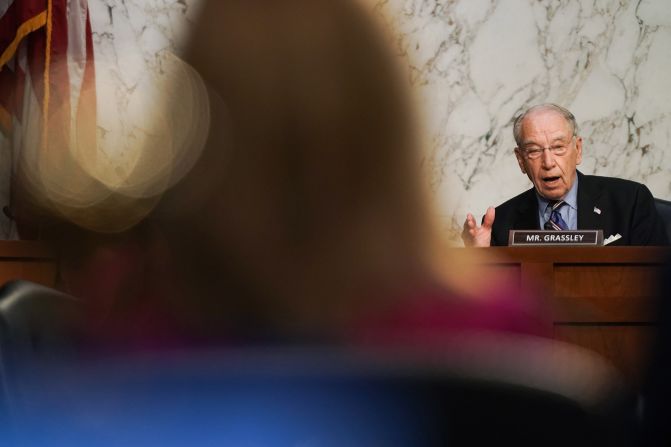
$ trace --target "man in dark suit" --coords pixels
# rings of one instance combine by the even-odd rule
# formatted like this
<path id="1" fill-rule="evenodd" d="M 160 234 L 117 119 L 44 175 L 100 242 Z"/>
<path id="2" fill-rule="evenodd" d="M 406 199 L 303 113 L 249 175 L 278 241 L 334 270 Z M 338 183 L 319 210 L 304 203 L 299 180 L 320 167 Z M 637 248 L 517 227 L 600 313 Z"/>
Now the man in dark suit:
<path id="1" fill-rule="evenodd" d="M 515 119 L 513 130 L 516 143 L 515 154 L 521 171 L 529 177 L 534 187 L 494 208 L 488 208 L 480 227 L 470 212 L 465 222 L 462 237 L 466 246 L 507 245 L 509 229 L 553 229 L 557 230 L 602 229 L 606 240 L 612 240 L 612 245 L 667 245 L 668 241 L 662 220 L 656 210 L 652 194 L 644 185 L 631 181 L 613 178 L 585 175 L 576 170 L 582 159 L 582 138 L 577 135 L 577 125 L 574 115 L 563 107 L 553 104 L 543 104 L 532 107 Z"/>

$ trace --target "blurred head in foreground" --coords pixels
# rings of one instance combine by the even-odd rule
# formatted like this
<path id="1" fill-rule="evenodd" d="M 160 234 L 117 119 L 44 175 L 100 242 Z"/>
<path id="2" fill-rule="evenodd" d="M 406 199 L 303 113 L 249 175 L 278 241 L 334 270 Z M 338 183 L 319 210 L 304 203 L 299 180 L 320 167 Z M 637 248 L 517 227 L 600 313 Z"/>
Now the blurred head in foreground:
<path id="1" fill-rule="evenodd" d="M 368 299 L 425 279 L 427 250 L 431 236 L 421 181 L 419 151 L 406 82 L 378 26 L 356 1 L 307 0 L 267 1 L 206 1 L 185 57 L 209 87 L 211 125 L 207 143 L 193 169 L 163 197 L 141 229 L 135 229 L 145 247 L 128 257 L 152 260 L 138 270 L 143 283 L 163 284 L 159 294 L 169 311 L 197 327 L 279 331 L 300 334 L 328 333 Z M 137 283 L 122 289 L 126 295 L 137 292 Z"/>
<path id="2" fill-rule="evenodd" d="M 65 289 L 84 298 L 107 323 L 94 328 L 116 342 L 120 336 L 134 340 L 160 337 L 205 340 L 312 341 L 333 340 L 351 330 L 353 340 L 374 338 L 369 329 L 379 327 L 380 339 L 420 335 L 435 340 L 455 327 L 470 328 L 483 324 L 489 329 L 528 330 L 529 319 L 536 333 L 540 323 L 517 291 L 467 267 L 465 252 L 454 263 L 446 258 L 432 220 L 420 168 L 420 150 L 408 85 L 382 30 L 356 1 L 305 0 L 269 1 L 229 0 L 205 2 L 186 53 L 186 61 L 198 75 L 198 83 L 183 75 L 161 103 L 175 109 L 198 110 L 186 86 L 200 83 L 206 92 L 209 129 L 205 145 L 196 146 L 198 157 L 177 150 L 192 166 L 179 182 L 171 178 L 162 183 L 170 187 L 156 200 L 153 196 L 129 203 L 152 206 L 147 218 L 130 231 L 104 238 L 96 236 L 73 245 L 66 237 L 62 258 Z M 166 130 L 182 141 L 199 141 L 194 131 L 202 124 L 183 110 L 184 127 L 177 122 Z M 147 190 L 163 170 L 156 168 L 144 177 L 136 174 L 133 182 Z M 160 159 L 142 153 L 143 167 L 152 168 Z M 158 137 L 148 138 L 147 152 L 156 155 Z M 84 220 L 108 215 L 85 208 Z M 497 304 L 459 299 L 475 294 Z M 118 217 L 123 207 L 107 207 Z"/>
<path id="3" fill-rule="evenodd" d="M 245 314 L 264 320 L 250 323 L 290 326 L 298 331 L 321 332 L 353 310 L 357 299 L 378 288 L 399 285 L 419 273 L 428 227 L 418 172 L 419 158 L 406 87 L 392 54 L 374 23 L 354 1 L 294 0 L 279 2 L 236 0 L 206 2 L 186 59 L 199 72 L 213 93 L 211 137 L 202 157 L 189 177 L 166 197 L 157 214 L 164 223 L 173 258 L 190 267 L 183 273 L 193 293 L 205 297 L 224 319 L 235 314 L 234 321 L 245 321 Z M 235 296 L 228 307 L 226 293 Z"/>

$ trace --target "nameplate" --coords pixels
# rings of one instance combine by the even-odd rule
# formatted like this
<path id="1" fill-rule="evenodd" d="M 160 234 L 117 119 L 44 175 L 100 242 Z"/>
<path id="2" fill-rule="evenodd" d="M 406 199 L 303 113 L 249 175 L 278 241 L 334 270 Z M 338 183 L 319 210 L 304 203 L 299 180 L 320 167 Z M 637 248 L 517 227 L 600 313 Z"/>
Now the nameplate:
<path id="1" fill-rule="evenodd" d="M 603 230 L 576 230 L 564 231 L 542 230 L 509 230 L 509 246 L 599 246 L 603 245 Z"/>

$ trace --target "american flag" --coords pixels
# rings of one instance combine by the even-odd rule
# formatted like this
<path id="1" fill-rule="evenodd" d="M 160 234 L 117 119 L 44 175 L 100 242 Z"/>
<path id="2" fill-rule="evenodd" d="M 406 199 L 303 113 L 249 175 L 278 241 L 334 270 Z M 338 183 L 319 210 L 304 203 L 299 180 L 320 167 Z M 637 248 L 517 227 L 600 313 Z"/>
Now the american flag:
<path id="1" fill-rule="evenodd" d="M 0 145 L 6 162 L 9 158 L 11 171 L 3 174 L 13 178 L 16 187 L 16 179 L 27 175 L 33 161 L 48 151 L 58 151 L 84 147 L 91 152 L 95 152 L 95 127 L 96 119 L 95 74 L 92 35 L 87 0 L 0 0 Z M 22 198 L 17 196 L 19 188 L 7 186 L 3 189 L 12 189 L 8 203 L 0 203 L 9 217 L 19 219 L 22 214 Z"/>

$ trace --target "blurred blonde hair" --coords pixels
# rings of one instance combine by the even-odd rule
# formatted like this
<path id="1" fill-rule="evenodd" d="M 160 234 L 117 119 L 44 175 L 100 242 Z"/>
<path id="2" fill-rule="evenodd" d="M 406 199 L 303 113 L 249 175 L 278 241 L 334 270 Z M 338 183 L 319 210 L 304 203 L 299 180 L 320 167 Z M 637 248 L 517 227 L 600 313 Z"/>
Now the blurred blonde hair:
<path id="1" fill-rule="evenodd" d="M 165 197 L 157 214 L 171 248 L 196 297 L 211 297 L 225 291 L 221 300 L 203 299 L 218 310 L 206 314 L 251 318 L 250 324 L 290 325 L 297 330 L 318 330 L 349 315 L 358 304 L 354 297 L 378 295 L 420 280 L 426 270 L 433 231 L 420 178 L 420 152 L 408 86 L 377 24 L 355 0 L 213 0 L 205 2 L 186 56 L 212 91 L 212 130 L 202 157 L 188 177 Z"/>

